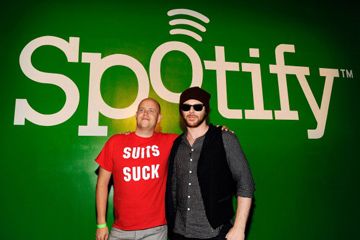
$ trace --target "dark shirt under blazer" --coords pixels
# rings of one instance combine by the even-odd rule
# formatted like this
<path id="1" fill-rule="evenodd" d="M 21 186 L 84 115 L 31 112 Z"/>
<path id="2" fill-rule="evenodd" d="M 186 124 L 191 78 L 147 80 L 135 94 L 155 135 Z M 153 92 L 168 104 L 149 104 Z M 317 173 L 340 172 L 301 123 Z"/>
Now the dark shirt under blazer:
<path id="1" fill-rule="evenodd" d="M 169 159 L 169 170 L 166 195 L 167 219 L 170 233 L 173 231 L 186 237 L 199 238 L 208 238 L 215 237 L 223 224 L 228 222 L 234 215 L 232 203 L 232 197 L 235 195 L 245 197 L 252 197 L 254 190 L 254 183 L 245 157 L 236 136 L 232 134 L 210 125 L 209 129 L 205 135 L 196 139 L 192 147 L 188 142 L 184 133 L 175 140 Z"/>

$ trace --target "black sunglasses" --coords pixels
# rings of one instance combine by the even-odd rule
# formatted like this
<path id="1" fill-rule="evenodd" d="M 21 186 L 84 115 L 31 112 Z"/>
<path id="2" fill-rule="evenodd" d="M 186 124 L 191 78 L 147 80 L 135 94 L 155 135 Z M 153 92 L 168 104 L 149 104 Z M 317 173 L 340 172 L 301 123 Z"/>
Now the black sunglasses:
<path id="1" fill-rule="evenodd" d="M 194 110 L 197 111 L 202 111 L 202 110 L 204 106 L 203 104 L 196 104 L 192 105 L 188 104 L 182 104 L 180 108 L 183 111 L 189 111 L 191 108 L 192 106 Z"/>

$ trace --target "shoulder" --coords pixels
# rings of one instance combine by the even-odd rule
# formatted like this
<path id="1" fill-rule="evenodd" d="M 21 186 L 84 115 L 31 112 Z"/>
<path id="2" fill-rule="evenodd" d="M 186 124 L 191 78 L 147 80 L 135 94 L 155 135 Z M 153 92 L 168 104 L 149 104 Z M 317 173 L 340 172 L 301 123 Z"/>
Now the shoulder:
<path id="1" fill-rule="evenodd" d="M 156 133 L 157 136 L 161 138 L 163 138 L 170 141 L 174 141 L 179 135 L 174 133 L 164 133 L 158 132 L 160 133 Z"/>
<path id="2" fill-rule="evenodd" d="M 224 143 L 238 143 L 239 141 L 237 137 L 234 133 L 227 131 L 222 131 L 222 136 Z"/>
<path id="3" fill-rule="evenodd" d="M 121 133 L 112 135 L 108 140 L 108 142 L 116 142 L 121 141 L 125 138 L 131 138 L 134 134 L 134 132 L 128 132 L 126 133 Z"/>

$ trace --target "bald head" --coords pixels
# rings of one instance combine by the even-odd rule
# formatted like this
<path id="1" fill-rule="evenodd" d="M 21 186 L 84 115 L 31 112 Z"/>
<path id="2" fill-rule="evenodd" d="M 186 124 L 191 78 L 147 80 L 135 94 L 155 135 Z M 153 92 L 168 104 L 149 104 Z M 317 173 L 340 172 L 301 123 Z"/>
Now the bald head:
<path id="1" fill-rule="evenodd" d="M 138 109 L 145 103 L 143 102 L 153 102 L 156 106 L 157 109 L 156 109 L 159 114 L 161 113 L 161 107 L 158 101 L 152 98 L 147 98 L 143 99 L 140 103 L 139 102 Z"/>

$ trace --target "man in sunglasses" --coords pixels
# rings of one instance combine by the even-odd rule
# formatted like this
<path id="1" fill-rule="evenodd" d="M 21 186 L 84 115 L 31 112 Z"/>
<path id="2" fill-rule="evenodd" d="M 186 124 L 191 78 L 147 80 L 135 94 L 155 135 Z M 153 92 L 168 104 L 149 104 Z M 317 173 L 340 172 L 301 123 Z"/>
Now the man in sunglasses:
<path id="1" fill-rule="evenodd" d="M 192 87 L 184 91 L 180 97 L 179 111 L 187 130 L 175 140 L 169 158 L 169 167 L 166 194 L 166 211 L 170 240 L 224 239 L 231 240 L 245 240 L 245 229 L 254 191 L 254 185 L 251 173 L 246 159 L 239 143 L 235 135 L 215 127 L 207 122 L 210 110 L 209 106 L 210 94 L 199 87 Z M 234 213 L 232 202 L 233 195 L 237 197 L 237 208 L 234 222 L 232 220 Z"/>

